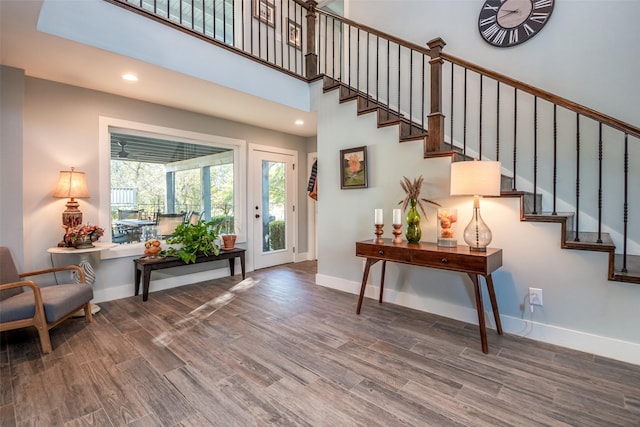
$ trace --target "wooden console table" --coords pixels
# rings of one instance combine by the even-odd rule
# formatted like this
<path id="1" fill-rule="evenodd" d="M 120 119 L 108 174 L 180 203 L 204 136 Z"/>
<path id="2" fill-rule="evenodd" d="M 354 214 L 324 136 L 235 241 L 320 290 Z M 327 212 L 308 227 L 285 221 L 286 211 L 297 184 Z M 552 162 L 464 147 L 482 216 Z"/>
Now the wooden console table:
<path id="1" fill-rule="evenodd" d="M 382 303 L 386 262 L 389 261 L 417 266 L 448 270 L 467 273 L 474 285 L 476 305 L 483 353 L 488 353 L 488 347 L 482 297 L 478 279 L 479 275 L 485 277 L 498 334 L 502 335 L 502 328 L 491 273 L 502 266 L 502 249 L 488 248 L 486 252 L 471 252 L 468 246 L 459 246 L 454 248 L 440 247 L 433 243 L 418 243 L 414 244 L 404 241 L 399 244 L 393 244 L 391 239 L 382 239 L 380 243 L 370 240 L 356 243 L 356 256 L 367 258 L 357 307 L 357 314 L 360 314 L 370 267 L 378 261 L 382 261 L 379 302 Z"/>
<path id="2" fill-rule="evenodd" d="M 171 257 L 150 259 L 145 257 L 143 258 L 133 259 L 135 271 L 135 295 L 139 295 L 140 282 L 141 274 L 143 279 L 143 301 L 147 301 L 148 297 L 151 272 L 156 270 L 181 266 L 188 265 L 178 257 Z M 235 258 L 240 258 L 241 270 L 243 281 L 245 278 L 245 249 L 237 248 L 226 250 L 220 250 L 219 255 L 197 256 L 195 264 L 213 261 L 228 259 L 231 277 L 235 274 Z"/>

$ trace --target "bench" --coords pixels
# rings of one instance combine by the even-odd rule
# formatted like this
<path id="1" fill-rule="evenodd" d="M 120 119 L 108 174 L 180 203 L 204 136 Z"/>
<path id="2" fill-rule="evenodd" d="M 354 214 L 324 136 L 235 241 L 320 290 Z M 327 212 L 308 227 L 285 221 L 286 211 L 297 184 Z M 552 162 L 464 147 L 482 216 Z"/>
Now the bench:
<path id="1" fill-rule="evenodd" d="M 143 284 L 143 301 L 147 301 L 149 290 L 151 271 L 156 270 L 189 265 L 177 257 L 153 258 L 144 258 L 133 259 L 135 272 L 135 295 L 139 295 L 141 275 Z M 227 259 L 229 260 L 230 276 L 235 275 L 235 258 L 240 258 L 241 270 L 243 281 L 245 278 L 245 254 L 246 250 L 241 248 L 233 248 L 235 249 L 221 250 L 218 255 L 198 256 L 195 262 L 196 264 L 201 263 Z"/>

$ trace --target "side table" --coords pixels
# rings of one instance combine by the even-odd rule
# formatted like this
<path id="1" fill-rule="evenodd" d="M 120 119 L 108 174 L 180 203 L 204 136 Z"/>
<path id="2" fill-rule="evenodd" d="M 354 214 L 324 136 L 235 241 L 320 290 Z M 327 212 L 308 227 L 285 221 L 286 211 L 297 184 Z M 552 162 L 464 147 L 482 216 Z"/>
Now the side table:
<path id="1" fill-rule="evenodd" d="M 471 252 L 468 246 L 446 247 L 440 247 L 435 244 L 422 242 L 413 244 L 405 241 L 395 245 L 391 239 L 386 238 L 381 240 L 356 242 L 356 256 L 367 258 L 366 262 L 356 312 L 360 314 L 364 295 L 371 266 L 379 261 L 382 261 L 379 302 L 382 303 L 384 286 L 386 261 L 423 267 L 467 273 L 474 286 L 475 299 L 481 342 L 482 351 L 488 354 L 488 346 L 484 313 L 484 309 L 478 276 L 483 276 L 486 281 L 489 296 L 498 334 L 502 335 L 502 327 L 491 273 L 502 266 L 502 250 L 497 248 L 487 248 L 486 252 Z"/>
<path id="2" fill-rule="evenodd" d="M 78 265 L 82 268 L 85 274 L 86 283 L 91 286 L 93 286 L 95 282 L 95 271 L 91 263 L 91 254 L 105 250 L 106 250 L 117 245 L 112 243 L 94 242 L 94 247 L 80 249 L 65 247 L 52 247 L 46 250 L 51 254 L 52 260 L 52 266 L 54 265 L 53 260 L 53 254 L 75 255 L 79 256 L 79 261 Z M 100 307 L 97 305 L 92 303 L 91 305 L 93 315 L 100 311 Z M 78 275 L 74 274 L 73 279 L 75 283 L 80 283 L 80 278 Z M 84 316 L 82 311 L 82 316 Z"/>

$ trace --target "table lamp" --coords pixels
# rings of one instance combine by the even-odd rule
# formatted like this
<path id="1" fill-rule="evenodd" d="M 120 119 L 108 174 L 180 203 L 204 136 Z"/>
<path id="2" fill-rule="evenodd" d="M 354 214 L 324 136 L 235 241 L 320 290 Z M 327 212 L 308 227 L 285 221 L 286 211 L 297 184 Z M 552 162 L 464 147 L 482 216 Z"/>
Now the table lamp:
<path id="1" fill-rule="evenodd" d="M 89 196 L 84 172 L 78 172 L 72 167 L 70 171 L 60 171 L 59 179 L 56 190 L 55 190 L 52 197 L 61 198 L 71 198 L 66 204 L 66 209 L 62 214 L 62 220 L 63 226 L 74 227 L 82 224 L 82 213 L 78 208 L 79 204 L 74 198 L 88 198 Z"/>
<path id="2" fill-rule="evenodd" d="M 451 164 L 451 180 L 450 193 L 452 196 L 457 195 L 470 195 L 474 196 L 474 200 L 473 215 L 471 221 L 464 230 L 463 238 L 469 246 L 471 251 L 484 252 L 491 241 L 492 237 L 491 231 L 482 219 L 480 214 L 479 201 L 479 196 L 500 196 L 501 164 L 497 161 L 479 161 L 475 158 L 474 161 L 455 162 Z"/>

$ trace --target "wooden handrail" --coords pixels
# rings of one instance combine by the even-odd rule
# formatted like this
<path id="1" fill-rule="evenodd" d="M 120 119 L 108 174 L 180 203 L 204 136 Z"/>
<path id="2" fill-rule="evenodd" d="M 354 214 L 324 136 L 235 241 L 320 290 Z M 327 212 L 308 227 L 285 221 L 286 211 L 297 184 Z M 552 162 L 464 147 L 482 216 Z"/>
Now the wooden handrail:
<path id="1" fill-rule="evenodd" d="M 507 84 L 532 95 L 573 111 L 602 123 L 637 138 L 640 138 L 640 128 L 637 127 L 574 102 L 562 97 L 543 90 L 492 70 L 477 65 L 444 52 L 441 52 L 440 57 L 452 63 Z"/>
<path id="2" fill-rule="evenodd" d="M 392 42 L 398 44 L 429 56 L 431 51 L 427 47 L 412 43 L 376 29 L 339 16 L 327 11 L 322 10 L 318 10 L 318 13 L 326 15 L 333 19 L 368 32 L 376 36 L 387 39 Z"/>

